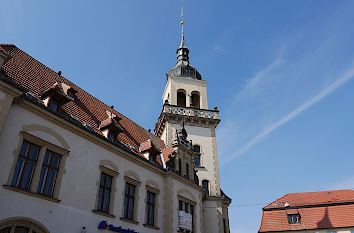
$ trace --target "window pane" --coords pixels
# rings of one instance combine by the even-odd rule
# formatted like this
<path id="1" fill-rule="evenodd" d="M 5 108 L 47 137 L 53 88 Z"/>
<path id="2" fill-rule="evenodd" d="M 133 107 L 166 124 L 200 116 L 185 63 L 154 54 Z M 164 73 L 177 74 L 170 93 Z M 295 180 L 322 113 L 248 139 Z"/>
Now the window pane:
<path id="1" fill-rule="evenodd" d="M 48 166 L 49 164 L 50 157 L 51 153 L 50 151 L 46 151 L 44 161 L 43 159 L 43 164 Z"/>
<path id="2" fill-rule="evenodd" d="M 22 179 L 22 183 L 20 184 L 20 188 L 27 189 L 29 189 L 29 187 L 31 180 L 33 172 L 34 167 L 34 163 L 30 162 L 28 162 L 25 167 L 24 170 L 25 168 L 24 174 Z"/>
<path id="3" fill-rule="evenodd" d="M 112 178 L 111 176 L 107 175 L 106 176 L 106 181 L 105 188 L 106 186 L 109 190 L 111 188 Z"/>
<path id="4" fill-rule="evenodd" d="M 130 198 L 129 200 L 128 211 L 128 218 L 133 219 L 134 202 L 134 199 Z"/>
<path id="5" fill-rule="evenodd" d="M 15 229 L 15 232 L 13 233 L 28 233 L 29 231 L 29 229 L 24 227 L 20 227 L 18 225 Z"/>
<path id="6" fill-rule="evenodd" d="M 32 144 L 29 149 L 28 156 L 29 158 L 33 160 L 37 160 L 37 158 L 39 151 L 39 147 L 35 145 Z"/>
<path id="7" fill-rule="evenodd" d="M 182 211 L 183 209 L 183 202 L 179 200 L 179 210 Z"/>
<path id="8" fill-rule="evenodd" d="M 103 197 L 103 189 L 101 186 L 99 189 L 98 197 L 97 210 L 103 210 L 101 209 Z"/>
<path id="9" fill-rule="evenodd" d="M 149 209 L 150 213 L 150 217 L 149 215 L 150 218 L 149 221 L 150 225 L 154 225 L 154 207 L 152 206 L 150 206 L 150 211 Z"/>
<path id="10" fill-rule="evenodd" d="M 202 183 L 202 185 L 206 193 L 206 195 L 209 195 L 209 181 L 205 180 L 203 180 Z"/>
<path id="11" fill-rule="evenodd" d="M 19 178 L 19 177 L 23 163 L 23 159 L 19 158 L 18 158 L 15 169 L 14 175 L 12 180 L 11 185 L 16 186 L 17 186 L 17 185 Z"/>
<path id="12" fill-rule="evenodd" d="M 129 193 L 129 186 L 131 186 L 127 183 L 126 182 L 125 194 L 128 195 Z"/>
<path id="13" fill-rule="evenodd" d="M 53 110 L 56 111 L 58 110 L 59 103 L 57 103 L 59 102 L 53 99 L 51 99 L 48 107 Z"/>
<path id="14" fill-rule="evenodd" d="M 45 195 L 50 196 L 52 196 L 52 194 L 54 186 L 56 175 L 57 172 L 54 170 L 49 170 L 49 175 L 47 176 L 48 178 L 46 186 Z"/>
<path id="15" fill-rule="evenodd" d="M 105 190 L 104 200 L 103 205 L 103 211 L 108 212 L 109 212 L 109 208 L 110 196 L 110 192 L 109 190 Z"/>
<path id="16" fill-rule="evenodd" d="M 1 233 L 10 233 L 11 229 L 11 227 L 6 227 L 8 228 L 1 229 L 0 232 Z"/>
<path id="17" fill-rule="evenodd" d="M 28 144 L 29 146 L 28 142 L 24 141 L 23 142 L 21 146 L 20 155 L 21 155 L 25 156 L 28 148 Z"/>
<path id="18" fill-rule="evenodd" d="M 40 175 L 40 179 L 37 190 L 38 193 L 42 193 L 43 191 L 44 180 L 46 176 L 47 170 L 47 168 L 46 167 L 42 167 L 42 169 Z"/>
<path id="19" fill-rule="evenodd" d="M 200 146 L 198 145 L 194 145 L 194 151 L 198 153 L 200 153 Z"/>
<path id="20" fill-rule="evenodd" d="M 149 206 L 147 203 L 146 208 L 146 223 L 149 224 Z"/>
<path id="21" fill-rule="evenodd" d="M 200 166 L 200 155 L 198 155 L 194 157 L 194 162 L 195 166 Z"/>
<path id="22" fill-rule="evenodd" d="M 52 153 L 51 167 L 54 168 L 58 169 L 59 165 L 60 157 L 58 154 Z"/>
<path id="23" fill-rule="evenodd" d="M 105 176 L 105 174 L 103 173 L 101 173 L 101 177 L 100 184 L 102 186 L 104 186 Z"/>
<path id="24" fill-rule="evenodd" d="M 155 194 L 153 193 L 151 193 L 151 198 L 150 202 L 153 204 L 155 204 Z"/>
<path id="25" fill-rule="evenodd" d="M 127 219 L 128 215 L 127 212 L 128 214 L 128 197 L 126 196 L 124 200 L 124 217 L 126 217 Z"/>
<path id="26" fill-rule="evenodd" d="M 132 196 L 134 196 L 135 192 L 135 186 L 134 185 L 130 185 L 129 195 Z"/>

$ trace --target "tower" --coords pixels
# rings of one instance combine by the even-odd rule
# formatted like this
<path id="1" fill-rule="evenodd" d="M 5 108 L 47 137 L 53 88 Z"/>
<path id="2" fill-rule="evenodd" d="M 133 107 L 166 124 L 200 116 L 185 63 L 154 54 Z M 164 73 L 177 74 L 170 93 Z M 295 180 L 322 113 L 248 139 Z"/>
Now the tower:
<path id="1" fill-rule="evenodd" d="M 199 180 L 199 185 L 203 187 L 205 191 L 205 196 L 203 202 L 203 226 L 206 232 L 229 232 L 228 221 L 227 208 L 231 201 L 220 189 L 218 161 L 215 130 L 220 121 L 218 108 L 208 109 L 207 92 L 207 81 L 202 79 L 202 77 L 196 68 L 191 65 L 189 59 L 189 50 L 186 46 L 183 29 L 184 22 L 182 9 L 182 20 L 181 41 L 177 51 L 177 63 L 166 75 L 166 85 L 162 96 L 163 104 L 163 108 L 155 128 L 155 134 L 161 138 L 167 146 L 171 146 L 178 135 L 175 133 L 183 128 L 188 134 L 188 140 L 191 140 L 196 154 L 194 158 L 194 168 L 197 172 Z"/>

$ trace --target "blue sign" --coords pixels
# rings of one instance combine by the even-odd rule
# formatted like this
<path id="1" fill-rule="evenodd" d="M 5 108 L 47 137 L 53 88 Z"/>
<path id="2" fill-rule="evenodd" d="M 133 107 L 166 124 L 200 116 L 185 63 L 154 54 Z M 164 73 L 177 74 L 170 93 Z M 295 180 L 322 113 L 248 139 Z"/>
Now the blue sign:
<path id="1" fill-rule="evenodd" d="M 111 224 L 107 224 L 107 221 L 101 221 L 99 225 L 98 224 L 98 229 L 108 230 L 113 232 L 126 233 L 139 233 L 135 231 L 128 228 L 129 229 L 125 229 L 121 227 L 116 227 Z"/>

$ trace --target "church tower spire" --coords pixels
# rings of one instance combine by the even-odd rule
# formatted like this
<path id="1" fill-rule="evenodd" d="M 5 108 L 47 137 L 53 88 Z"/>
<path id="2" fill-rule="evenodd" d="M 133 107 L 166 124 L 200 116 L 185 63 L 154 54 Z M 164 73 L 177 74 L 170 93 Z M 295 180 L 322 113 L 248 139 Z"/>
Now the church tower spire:
<path id="1" fill-rule="evenodd" d="M 178 165 L 178 170 L 180 175 L 189 177 L 190 171 L 195 171 L 195 177 L 194 181 L 204 188 L 203 209 L 203 228 L 205 232 L 221 233 L 226 232 L 223 226 L 228 220 L 227 207 L 229 204 L 220 188 L 218 161 L 215 130 L 220 121 L 218 108 L 209 109 L 207 98 L 207 80 L 203 80 L 197 69 L 190 64 L 189 57 L 189 50 L 185 44 L 184 30 L 183 9 L 181 6 L 181 40 L 176 52 L 177 54 L 177 64 L 166 73 L 166 85 L 162 96 L 163 108 L 155 128 L 155 134 L 162 139 L 167 147 L 175 148 L 179 144 L 188 149 L 188 153 L 181 150 L 174 151 L 178 154 L 178 163 L 173 162 L 172 156 L 168 163 L 174 166 Z M 208 221 L 211 219 L 216 219 L 213 221 Z"/>
<path id="2" fill-rule="evenodd" d="M 184 37 L 184 28 L 183 11 L 183 6 L 181 6 L 181 41 L 179 46 L 176 52 L 177 54 L 177 64 L 182 63 L 185 65 L 188 65 L 189 63 L 189 59 L 188 54 L 189 56 L 189 51 L 186 45 Z"/>

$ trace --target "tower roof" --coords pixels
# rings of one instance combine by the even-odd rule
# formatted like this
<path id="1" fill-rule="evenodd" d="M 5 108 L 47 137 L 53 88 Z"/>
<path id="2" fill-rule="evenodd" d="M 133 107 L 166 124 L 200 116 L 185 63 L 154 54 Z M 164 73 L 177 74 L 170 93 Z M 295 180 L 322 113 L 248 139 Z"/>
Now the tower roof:
<path id="1" fill-rule="evenodd" d="M 167 77 L 171 76 L 174 77 L 189 78 L 201 80 L 201 76 L 200 74 L 195 67 L 191 66 L 189 62 L 189 50 L 186 45 L 184 35 L 184 29 L 183 12 L 183 8 L 181 8 L 181 13 L 182 11 L 181 18 L 182 18 L 181 23 L 181 41 L 179 46 L 176 52 L 177 54 L 177 64 L 168 72 L 167 73 Z"/>

